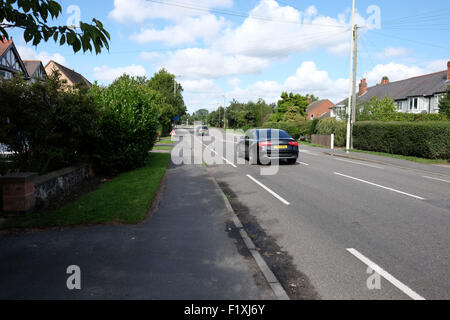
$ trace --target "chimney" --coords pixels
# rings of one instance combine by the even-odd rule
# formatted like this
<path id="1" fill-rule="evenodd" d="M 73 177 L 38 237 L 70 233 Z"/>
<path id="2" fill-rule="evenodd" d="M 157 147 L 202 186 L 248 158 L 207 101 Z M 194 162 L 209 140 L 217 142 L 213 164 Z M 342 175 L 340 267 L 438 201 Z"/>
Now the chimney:
<path id="1" fill-rule="evenodd" d="M 389 78 L 386 76 L 382 78 L 381 85 L 385 85 L 389 83 Z"/>
<path id="2" fill-rule="evenodd" d="M 364 77 L 361 81 L 361 82 L 359 86 L 359 91 L 358 95 L 361 96 L 367 92 L 367 83 L 365 78 Z"/>
<path id="3" fill-rule="evenodd" d="M 310 105 L 313 101 L 312 102 L 312 97 L 308 95 L 307 97 L 308 105 Z"/>
<path id="4" fill-rule="evenodd" d="M 450 80 L 450 61 L 448 61 L 447 66 L 447 80 Z"/>

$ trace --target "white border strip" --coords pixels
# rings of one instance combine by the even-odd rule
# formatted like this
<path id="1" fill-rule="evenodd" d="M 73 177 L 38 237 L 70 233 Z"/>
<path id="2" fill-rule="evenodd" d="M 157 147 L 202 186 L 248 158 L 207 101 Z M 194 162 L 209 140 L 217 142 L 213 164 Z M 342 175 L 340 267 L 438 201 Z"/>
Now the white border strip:
<path id="1" fill-rule="evenodd" d="M 309 164 L 302 162 L 296 162 L 301 165 L 309 166 Z"/>
<path id="2" fill-rule="evenodd" d="M 249 175 L 247 175 L 247 177 L 256 183 L 272 195 L 283 203 L 288 206 L 290 205 L 290 203 L 273 191 L 257 180 L 251 176 Z"/>
<path id="3" fill-rule="evenodd" d="M 333 174 L 337 175 L 351 179 L 361 182 L 371 185 L 381 188 L 398 193 L 411 197 L 416 199 L 423 200 L 423 201 L 427 199 L 414 195 L 401 191 L 391 188 L 380 185 L 367 181 L 353 177 L 339 173 L 336 172 Z"/>
<path id="4" fill-rule="evenodd" d="M 377 166 L 363 163 L 349 160 L 343 159 L 336 157 L 334 157 L 334 159 L 342 162 L 346 162 L 356 164 L 365 166 L 379 169 L 384 169 L 384 167 Z"/>
<path id="5" fill-rule="evenodd" d="M 450 181 L 448 180 L 447 180 L 436 178 L 431 177 L 427 176 L 422 176 L 425 178 L 439 181 L 444 182 L 450 183 Z"/>
<path id="6" fill-rule="evenodd" d="M 398 280 L 386 271 L 356 250 L 351 248 L 346 250 L 372 269 L 374 271 L 384 278 L 404 293 L 414 300 L 425 300 L 425 298 L 421 296 L 404 284 Z"/>

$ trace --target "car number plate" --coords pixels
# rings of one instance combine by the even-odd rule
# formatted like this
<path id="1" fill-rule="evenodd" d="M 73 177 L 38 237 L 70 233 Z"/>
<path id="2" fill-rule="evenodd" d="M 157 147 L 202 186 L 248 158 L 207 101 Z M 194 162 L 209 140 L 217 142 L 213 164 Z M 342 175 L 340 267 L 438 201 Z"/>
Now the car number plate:
<path id="1" fill-rule="evenodd" d="M 274 146 L 275 149 L 286 149 L 289 147 L 286 145 L 282 145 L 278 146 Z"/>

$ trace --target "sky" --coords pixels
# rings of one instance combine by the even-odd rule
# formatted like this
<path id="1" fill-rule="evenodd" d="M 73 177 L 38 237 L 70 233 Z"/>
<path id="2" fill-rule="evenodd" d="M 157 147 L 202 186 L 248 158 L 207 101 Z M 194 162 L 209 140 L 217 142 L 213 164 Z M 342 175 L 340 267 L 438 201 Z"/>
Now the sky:
<path id="1" fill-rule="evenodd" d="M 97 55 L 93 53 L 75 53 L 68 47 L 62 47 L 52 41 L 34 46 L 24 43 L 22 30 L 12 30 L 11 34 L 23 59 L 40 59 L 46 64 L 49 60 L 55 60 L 81 73 L 92 82 L 108 85 L 123 73 L 150 77 L 162 67 L 176 75 L 184 90 L 184 99 L 189 112 L 204 108 L 211 111 L 233 99 L 243 102 L 263 99 L 270 103 L 277 101 L 283 91 L 314 95 L 336 103 L 348 96 L 350 86 L 351 0 L 318 0 L 314 1 L 276 0 L 60 0 L 63 10 L 62 16 L 51 24 L 75 25 L 79 16 L 83 22 L 91 22 L 93 18 L 100 19 L 111 35 L 110 50 Z M 446 70 L 450 55 L 450 5 L 447 0 L 419 1 L 414 0 L 376 1 L 356 0 L 355 22 L 358 26 L 358 82 L 365 77 L 370 86 L 380 83 L 384 75 L 394 81 L 428 73 Z"/>

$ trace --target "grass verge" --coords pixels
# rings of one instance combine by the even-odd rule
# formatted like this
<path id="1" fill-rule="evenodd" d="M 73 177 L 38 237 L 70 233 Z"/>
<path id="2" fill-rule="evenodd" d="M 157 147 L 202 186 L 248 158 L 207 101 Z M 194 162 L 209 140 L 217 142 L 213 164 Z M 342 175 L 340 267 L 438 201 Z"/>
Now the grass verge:
<path id="1" fill-rule="evenodd" d="M 328 147 L 320 145 L 314 144 L 307 142 L 303 141 L 299 141 L 299 142 L 300 145 L 304 145 L 313 147 L 322 148 L 328 149 Z"/>
<path id="2" fill-rule="evenodd" d="M 166 151 L 169 150 L 169 151 L 173 149 L 175 147 L 171 146 L 161 146 L 155 145 L 153 149 L 154 150 Z"/>
<path id="3" fill-rule="evenodd" d="M 2 228 L 13 229 L 38 229 L 56 227 L 65 227 L 79 225 L 85 225 L 115 223 L 134 224 L 141 222 L 147 215 L 162 179 L 168 167 L 170 155 L 166 154 L 152 154 L 148 166 L 121 175 L 104 185 L 99 189 L 91 193 L 86 195 L 74 202 L 57 210 L 26 215 L 9 219 L 5 223 Z"/>
<path id="4" fill-rule="evenodd" d="M 418 157 L 408 156 L 399 155 L 372 151 L 356 150 L 352 149 L 351 152 L 358 153 L 369 154 L 387 157 L 405 160 L 421 163 L 426 164 L 442 164 L 449 165 L 450 163 L 448 160 L 440 159 L 427 159 Z"/>

